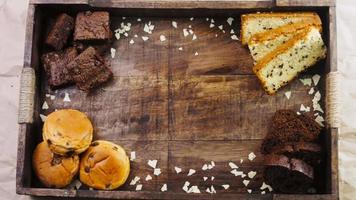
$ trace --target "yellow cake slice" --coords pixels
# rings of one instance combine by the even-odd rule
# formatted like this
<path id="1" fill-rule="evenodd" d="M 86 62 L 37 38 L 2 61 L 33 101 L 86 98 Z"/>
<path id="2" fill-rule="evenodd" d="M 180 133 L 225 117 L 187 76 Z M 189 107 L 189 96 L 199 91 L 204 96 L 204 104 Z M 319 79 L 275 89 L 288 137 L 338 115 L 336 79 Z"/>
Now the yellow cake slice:
<path id="1" fill-rule="evenodd" d="M 305 28 L 309 26 L 313 26 L 313 24 L 309 23 L 297 23 L 295 24 L 290 24 L 282 26 L 281 27 L 264 32 L 253 35 L 248 43 L 248 46 L 251 54 L 255 62 L 256 63 L 262 59 L 263 57 L 291 39 L 297 34 L 304 31 Z M 316 26 L 316 28 L 318 28 L 320 32 L 321 30 L 321 26 Z"/>
<path id="2" fill-rule="evenodd" d="M 317 61 L 326 57 L 326 51 L 327 51 L 318 28 L 311 26 L 306 28 L 285 43 L 276 48 L 275 50 L 269 53 L 254 66 L 253 70 L 259 79 L 265 91 L 269 94 L 274 94 L 278 89 L 287 84 L 303 71 L 314 65 Z"/>
<path id="3" fill-rule="evenodd" d="M 320 17 L 316 13 L 312 12 L 281 12 L 279 13 L 263 13 L 245 14 L 241 16 L 241 38 L 242 44 L 246 45 L 254 34 L 265 32 L 269 30 L 275 29 L 284 25 L 291 24 L 299 23 L 301 22 L 306 23 L 310 23 L 316 25 L 320 25 L 321 23 Z"/>

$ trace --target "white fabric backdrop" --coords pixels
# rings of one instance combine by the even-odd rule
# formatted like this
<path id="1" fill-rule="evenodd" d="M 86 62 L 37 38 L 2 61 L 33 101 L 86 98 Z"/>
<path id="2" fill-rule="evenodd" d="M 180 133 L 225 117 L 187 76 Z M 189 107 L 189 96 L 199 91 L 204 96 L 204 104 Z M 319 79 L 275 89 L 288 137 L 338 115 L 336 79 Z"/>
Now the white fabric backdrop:
<path id="1" fill-rule="evenodd" d="M 19 80 L 19 76 L 23 62 L 25 27 L 26 11 L 29 0 L 0 0 L 0 87 L 0 172 L 0 200 L 23 199 L 30 199 L 30 197 L 16 195 L 15 190 L 16 157 L 17 147 L 17 134 L 18 130 L 17 119 Z M 342 98 L 343 102 L 341 106 L 342 122 L 339 145 L 340 151 L 339 155 L 340 171 L 340 183 L 341 199 L 348 200 L 356 200 L 356 102 L 356 0 L 337 0 L 337 17 L 338 67 L 343 76 L 342 84 Z"/>

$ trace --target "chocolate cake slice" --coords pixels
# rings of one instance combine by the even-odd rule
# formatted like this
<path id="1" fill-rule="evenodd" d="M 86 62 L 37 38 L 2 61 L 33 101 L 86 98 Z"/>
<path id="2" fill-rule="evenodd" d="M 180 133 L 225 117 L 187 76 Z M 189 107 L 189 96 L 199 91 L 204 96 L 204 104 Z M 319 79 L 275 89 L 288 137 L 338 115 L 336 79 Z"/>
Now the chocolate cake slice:
<path id="1" fill-rule="evenodd" d="M 76 49 L 72 47 L 62 51 L 50 52 L 43 55 L 42 57 L 42 61 L 47 76 L 48 84 L 53 88 L 54 88 L 65 85 L 71 83 L 71 78 L 69 74 L 68 73 L 67 64 L 74 60 L 77 56 L 78 54 Z"/>
<path id="2" fill-rule="evenodd" d="M 320 145 L 314 143 L 302 142 L 299 142 L 295 143 L 288 143 L 273 147 L 270 152 L 272 154 L 280 155 L 284 155 L 288 157 L 289 158 L 294 158 L 302 160 L 308 164 L 312 166 L 316 166 L 319 165 L 322 157 L 322 154 Z"/>
<path id="3" fill-rule="evenodd" d="M 107 40 L 111 38 L 112 37 L 112 33 L 110 29 L 110 24 L 109 13 L 104 11 L 100 11 L 94 12 L 87 11 L 85 12 L 81 12 L 77 14 L 75 24 L 74 36 L 74 40 L 76 41 L 80 40 L 81 41 L 90 41 Z"/>
<path id="4" fill-rule="evenodd" d="M 79 89 L 86 91 L 89 91 L 94 88 L 106 82 L 114 76 L 112 72 L 105 61 L 96 51 L 93 47 L 89 47 L 84 51 L 70 63 L 67 65 L 69 73 Z"/>
<path id="5" fill-rule="evenodd" d="M 265 157 L 265 162 L 264 181 L 272 187 L 275 192 L 280 193 L 294 194 L 307 193 L 309 189 L 313 186 L 314 172 L 313 168 L 302 160 L 291 158 L 291 159 L 286 156 L 282 155 L 276 155 L 272 154 Z"/>
<path id="6" fill-rule="evenodd" d="M 59 15 L 56 19 L 55 23 L 51 29 L 46 39 L 45 43 L 50 46 L 57 50 L 61 50 L 65 45 L 66 44 L 68 39 L 74 28 L 74 19 L 70 16 L 64 13 Z"/>

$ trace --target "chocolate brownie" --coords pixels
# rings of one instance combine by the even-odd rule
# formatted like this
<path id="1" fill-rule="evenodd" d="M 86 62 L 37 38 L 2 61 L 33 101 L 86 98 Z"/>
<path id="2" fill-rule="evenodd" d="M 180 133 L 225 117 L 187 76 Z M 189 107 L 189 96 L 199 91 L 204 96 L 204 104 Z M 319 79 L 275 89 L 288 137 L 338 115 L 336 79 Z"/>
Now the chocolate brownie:
<path id="1" fill-rule="evenodd" d="M 70 63 L 67 65 L 70 74 L 74 82 L 75 82 L 79 89 L 86 91 L 88 91 L 106 82 L 114 76 L 112 72 L 105 61 L 96 51 L 93 47 L 89 47 L 84 51 Z"/>
<path id="2" fill-rule="evenodd" d="M 71 78 L 68 73 L 67 66 L 67 64 L 74 60 L 77 56 L 78 54 L 76 49 L 72 47 L 63 51 L 59 51 L 47 53 L 42 56 L 42 61 L 47 76 L 48 84 L 53 88 L 68 84 L 71 82 Z"/>
<path id="3" fill-rule="evenodd" d="M 270 152 L 271 154 L 284 155 L 288 157 L 289 158 L 294 158 L 302 160 L 308 164 L 312 166 L 316 166 L 321 163 L 320 162 L 322 157 L 321 152 L 322 154 L 320 145 L 316 144 L 317 143 L 302 142 L 299 142 L 295 143 L 288 143 L 276 146 L 273 147 Z"/>
<path id="4" fill-rule="evenodd" d="M 74 38 L 75 41 L 79 40 L 83 41 L 94 40 L 107 40 L 111 38 L 112 37 L 112 33 L 110 29 L 109 17 L 109 13 L 101 11 L 97 12 L 92 12 L 88 11 L 86 12 L 81 12 L 77 14 L 75 23 Z"/>
<path id="5" fill-rule="evenodd" d="M 283 155 L 276 155 L 272 154 L 265 157 L 264 181 L 272 187 L 275 192 L 280 193 L 285 193 L 292 194 L 307 193 L 310 188 L 313 187 L 314 171 L 312 167 L 303 161 L 298 159 L 290 158 Z"/>
<path id="6" fill-rule="evenodd" d="M 318 136 L 322 128 L 317 122 L 305 114 L 301 114 L 303 115 L 299 115 L 298 118 L 299 119 L 304 123 L 304 125 L 309 131 L 312 135 L 314 135 Z"/>
<path id="7" fill-rule="evenodd" d="M 46 39 L 45 43 L 57 50 L 61 50 L 66 44 L 69 37 L 73 30 L 74 26 L 74 19 L 70 16 L 64 13 L 59 15 L 56 19 L 55 23 L 51 29 Z"/>
<path id="8" fill-rule="evenodd" d="M 282 126 L 286 123 L 293 120 L 297 118 L 298 116 L 295 111 L 283 109 L 275 112 L 274 116 L 272 118 L 272 128 L 277 129 Z"/>

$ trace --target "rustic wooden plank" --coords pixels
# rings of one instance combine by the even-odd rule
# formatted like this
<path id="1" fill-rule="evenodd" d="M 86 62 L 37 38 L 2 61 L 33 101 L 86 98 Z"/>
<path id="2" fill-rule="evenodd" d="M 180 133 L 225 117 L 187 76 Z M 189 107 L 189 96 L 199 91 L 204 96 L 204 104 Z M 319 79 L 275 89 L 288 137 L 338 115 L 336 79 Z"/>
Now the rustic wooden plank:
<path id="1" fill-rule="evenodd" d="M 252 189 L 252 193 L 261 194 L 260 188 L 263 181 L 263 157 L 260 153 L 259 149 L 260 149 L 261 140 L 247 140 L 245 141 L 173 141 L 169 142 L 169 184 L 170 191 L 178 193 L 179 192 L 185 193 L 182 188 L 185 182 L 186 181 L 190 182 L 190 186 L 197 185 L 202 193 L 205 193 L 206 188 L 213 186 L 217 192 L 217 195 L 232 193 L 248 193 L 246 189 Z M 234 176 L 230 171 L 232 170 L 229 165 L 229 162 L 233 162 L 239 167 L 237 171 L 243 171 L 246 175 L 244 178 Z M 209 170 L 202 170 L 203 164 L 211 164 L 212 160 L 216 166 Z M 252 152 L 257 156 L 254 160 L 250 161 L 247 156 Z M 250 171 L 255 171 L 257 174 L 252 179 L 247 176 Z M 190 169 L 196 170 L 196 173 L 188 177 L 187 175 Z M 178 167 L 182 169 L 181 173 L 177 174 L 174 168 Z M 230 188 L 226 190 L 221 186 L 224 184 L 229 184 Z M 247 187 L 243 184 L 243 180 L 249 180 L 250 182 Z M 205 182 L 203 177 L 209 178 Z M 242 163 L 239 161 L 243 159 Z"/>
<path id="2" fill-rule="evenodd" d="M 329 68 L 331 73 L 337 71 L 337 44 L 336 19 L 336 8 L 334 7 L 330 7 L 328 11 L 329 11 L 329 15 L 328 22 L 329 20 L 328 40 L 329 46 L 328 51 L 327 64 L 326 64 Z"/>
<path id="3" fill-rule="evenodd" d="M 289 199 L 297 200 L 306 200 L 304 199 L 313 200 L 337 200 L 338 198 L 338 196 L 334 194 L 325 194 L 307 195 L 288 195 L 278 194 L 274 194 L 273 196 L 273 200 L 291 200 Z"/>
<path id="4" fill-rule="evenodd" d="M 281 7 L 301 6 L 307 7 L 310 6 L 335 6 L 335 0 L 276 0 L 276 6 Z"/>
<path id="5" fill-rule="evenodd" d="M 29 4 L 87 4 L 88 2 L 88 0 L 30 0 Z"/>
<path id="6" fill-rule="evenodd" d="M 104 0 L 89 0 L 89 5 L 97 7 L 104 7 L 127 8 L 160 8 L 191 9 L 202 8 L 225 9 L 248 8 L 267 8 L 273 6 L 273 0 L 217 0 L 219 1 L 213 0 L 185 0 L 181 1 L 167 0 L 133 0 L 129 1 L 125 0 L 112 0 L 108 1 Z"/>
<path id="7" fill-rule="evenodd" d="M 312 107 L 312 95 L 307 94 L 310 88 L 302 85 L 300 81 L 296 80 L 273 96 L 267 95 L 262 89 L 257 79 L 252 75 L 250 76 L 242 75 L 240 76 L 196 76 L 178 80 L 174 80 L 171 86 L 171 107 L 170 135 L 171 139 L 180 140 L 234 140 L 257 139 L 263 139 L 267 131 L 270 118 L 276 110 L 286 108 L 295 110 L 299 110 L 301 104 Z M 290 100 L 285 97 L 284 93 L 289 90 L 293 92 Z"/>
<path id="8" fill-rule="evenodd" d="M 332 194 L 339 195 L 339 178 L 338 174 L 339 170 L 338 159 L 338 141 L 339 129 L 337 128 L 332 128 L 330 131 L 329 135 L 327 138 L 327 143 L 326 143 L 328 150 L 327 156 L 328 160 L 327 164 L 328 174 L 327 172 L 328 180 L 327 178 L 328 183 L 328 187 L 327 190 L 331 191 Z"/>

